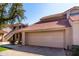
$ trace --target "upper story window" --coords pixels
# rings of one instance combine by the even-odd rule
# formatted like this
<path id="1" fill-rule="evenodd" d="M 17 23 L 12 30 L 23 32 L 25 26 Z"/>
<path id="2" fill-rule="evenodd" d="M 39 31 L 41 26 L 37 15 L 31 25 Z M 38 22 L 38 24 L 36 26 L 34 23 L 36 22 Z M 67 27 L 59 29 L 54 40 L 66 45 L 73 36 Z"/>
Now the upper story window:
<path id="1" fill-rule="evenodd" d="M 71 13 L 70 16 L 72 16 L 79 15 L 79 13 Z"/>

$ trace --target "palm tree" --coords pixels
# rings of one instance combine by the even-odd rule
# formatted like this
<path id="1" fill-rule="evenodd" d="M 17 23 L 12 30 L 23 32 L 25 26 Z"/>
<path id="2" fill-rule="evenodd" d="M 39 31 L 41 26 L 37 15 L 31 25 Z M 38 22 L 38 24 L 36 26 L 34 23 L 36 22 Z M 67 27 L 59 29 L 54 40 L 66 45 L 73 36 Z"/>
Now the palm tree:
<path id="1" fill-rule="evenodd" d="M 21 22 L 24 18 L 24 13 L 23 4 L 21 3 L 0 3 L 0 29 L 1 29 L 7 24 L 13 24 L 17 22 Z M 13 41 L 12 39 L 13 43 L 15 42 L 14 38 Z M 14 36 L 14 35 L 13 34 L 13 36 Z"/>
<path id="2" fill-rule="evenodd" d="M 21 3 L 0 3 L 0 28 L 1 28 L 6 24 L 14 24 L 16 22 L 21 22 L 24 18 L 24 13 L 23 4 Z"/>

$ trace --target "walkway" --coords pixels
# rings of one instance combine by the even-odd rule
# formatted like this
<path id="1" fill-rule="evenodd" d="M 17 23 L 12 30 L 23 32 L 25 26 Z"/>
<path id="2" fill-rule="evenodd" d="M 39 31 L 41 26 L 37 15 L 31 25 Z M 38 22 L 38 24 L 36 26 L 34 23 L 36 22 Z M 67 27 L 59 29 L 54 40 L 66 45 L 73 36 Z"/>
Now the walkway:
<path id="1" fill-rule="evenodd" d="M 6 51 L 0 52 L 0 55 L 3 56 L 43 56 L 41 55 L 32 53 L 24 52 L 13 50 L 8 50 Z"/>

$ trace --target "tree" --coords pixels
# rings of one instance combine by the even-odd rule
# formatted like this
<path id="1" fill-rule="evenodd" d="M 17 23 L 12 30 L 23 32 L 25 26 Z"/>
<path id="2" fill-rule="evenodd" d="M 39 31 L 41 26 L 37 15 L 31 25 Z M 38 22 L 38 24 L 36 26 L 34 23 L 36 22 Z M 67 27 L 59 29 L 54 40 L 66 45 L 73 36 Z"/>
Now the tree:
<path id="1" fill-rule="evenodd" d="M 24 18 L 24 13 L 23 4 L 21 3 L 0 3 L 0 28 L 1 28 L 6 24 L 14 24 L 16 22 L 21 22 Z"/>

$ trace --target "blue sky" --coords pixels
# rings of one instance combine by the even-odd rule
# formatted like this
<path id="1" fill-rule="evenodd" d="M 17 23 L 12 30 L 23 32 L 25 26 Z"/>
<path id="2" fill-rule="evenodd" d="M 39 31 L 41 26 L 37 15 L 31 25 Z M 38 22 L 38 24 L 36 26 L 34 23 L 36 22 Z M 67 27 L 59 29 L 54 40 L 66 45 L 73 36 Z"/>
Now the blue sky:
<path id="1" fill-rule="evenodd" d="M 28 18 L 24 18 L 26 19 L 22 21 L 23 23 L 31 25 L 32 24 L 40 20 L 40 18 L 46 16 L 58 13 L 63 12 L 70 8 L 74 6 L 78 6 L 79 4 L 75 4 L 61 3 L 27 3 L 23 4 L 25 6 L 23 6 L 25 11 L 26 11 L 25 14 L 25 16 Z"/>

